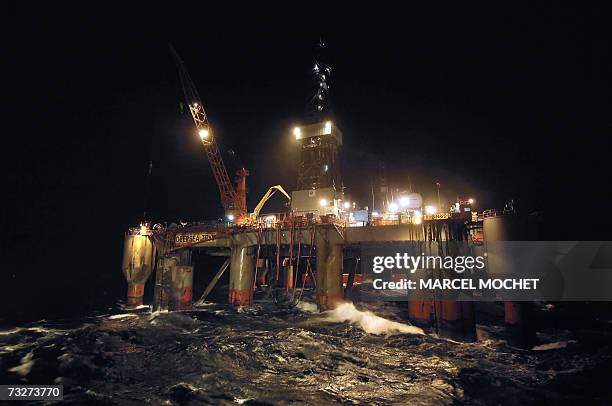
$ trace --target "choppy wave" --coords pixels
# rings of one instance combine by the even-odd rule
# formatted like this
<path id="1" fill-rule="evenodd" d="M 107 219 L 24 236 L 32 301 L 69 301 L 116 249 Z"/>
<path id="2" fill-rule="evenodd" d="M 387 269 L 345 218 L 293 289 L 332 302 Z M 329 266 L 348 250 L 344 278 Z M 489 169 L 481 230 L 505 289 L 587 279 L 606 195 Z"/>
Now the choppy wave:
<path id="1" fill-rule="evenodd" d="M 280 307 L 272 301 L 240 309 L 215 304 L 192 312 L 128 313 L 121 315 L 106 315 L 67 326 L 45 323 L 0 331 L 0 383 L 63 383 L 66 404 L 135 404 L 144 401 L 154 404 L 274 404 L 303 403 L 317 405 L 344 403 L 371 404 L 506 404 L 528 404 L 576 402 L 585 398 L 600 404 L 610 399 L 610 390 L 596 377 L 607 377 L 612 367 L 609 330 L 578 337 L 576 333 L 547 331 L 545 336 L 549 343 L 561 341 L 572 342 L 566 346 L 551 344 L 555 351 L 525 351 L 508 347 L 494 325 L 480 325 L 482 340 L 477 343 L 457 343 L 442 339 L 402 322 L 386 310 L 371 308 L 365 311 L 348 303 L 331 312 L 320 314 L 306 301 L 295 307 Z"/>

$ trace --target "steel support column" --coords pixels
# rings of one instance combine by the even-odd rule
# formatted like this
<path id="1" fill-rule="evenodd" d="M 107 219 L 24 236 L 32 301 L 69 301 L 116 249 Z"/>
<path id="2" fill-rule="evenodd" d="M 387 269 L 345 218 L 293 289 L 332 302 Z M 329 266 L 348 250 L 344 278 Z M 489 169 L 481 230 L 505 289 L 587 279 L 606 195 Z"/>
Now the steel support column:
<path id="1" fill-rule="evenodd" d="M 508 341 L 511 345 L 521 348 L 531 348 L 535 344 L 536 338 L 535 324 L 533 318 L 533 302 L 504 302 L 505 324 L 506 333 Z"/>
<path id="2" fill-rule="evenodd" d="M 193 266 L 180 265 L 182 266 L 175 266 L 171 269 L 169 306 L 169 310 L 187 310 L 192 308 L 193 284 Z"/>
<path id="3" fill-rule="evenodd" d="M 144 286 L 152 271 L 155 260 L 156 251 L 154 246 L 148 236 L 144 235 L 126 235 L 124 242 L 124 249 L 122 269 L 128 283 L 127 296 L 127 305 L 130 307 L 135 307 L 143 304 Z"/>
<path id="4" fill-rule="evenodd" d="M 435 301 L 435 307 L 437 319 L 437 328 L 440 335 L 454 339 L 464 341 L 476 341 L 475 315 L 474 312 L 474 303 L 466 301 L 444 300 Z"/>
<path id="5" fill-rule="evenodd" d="M 317 282 L 316 287 L 316 294 L 319 310 L 323 311 L 335 308 L 339 303 L 343 301 L 342 280 L 342 264 L 343 260 L 342 253 L 343 246 L 341 244 L 331 243 L 328 237 L 329 228 L 322 229 L 317 234 L 315 243 L 316 247 L 317 266 L 316 273 Z"/>
<path id="6" fill-rule="evenodd" d="M 428 327 L 432 325 L 434 305 L 432 300 L 408 300 L 408 313 L 410 321 L 419 326 L 424 327 Z"/>
<path id="7" fill-rule="evenodd" d="M 231 250 L 230 277 L 229 303 L 241 306 L 252 305 L 253 295 L 255 261 L 255 246 L 250 246 L 234 245 Z"/>

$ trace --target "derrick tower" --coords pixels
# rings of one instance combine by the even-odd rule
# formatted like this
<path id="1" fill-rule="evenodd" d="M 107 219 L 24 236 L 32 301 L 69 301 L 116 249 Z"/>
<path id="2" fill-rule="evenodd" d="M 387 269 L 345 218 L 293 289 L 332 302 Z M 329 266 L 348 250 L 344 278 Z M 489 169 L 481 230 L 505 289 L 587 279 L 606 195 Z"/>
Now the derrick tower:
<path id="1" fill-rule="evenodd" d="M 337 210 L 337 201 L 342 198 L 342 187 L 339 160 L 339 148 L 342 144 L 342 133 L 334 122 L 330 104 L 330 81 L 332 68 L 325 55 L 326 44 L 321 39 L 316 48 L 312 69 L 313 93 L 308 103 L 306 118 L 304 124 L 294 128 L 293 133 L 299 148 L 297 189 L 292 194 L 292 210 L 298 212 L 317 212 L 321 214 L 335 214 Z"/>

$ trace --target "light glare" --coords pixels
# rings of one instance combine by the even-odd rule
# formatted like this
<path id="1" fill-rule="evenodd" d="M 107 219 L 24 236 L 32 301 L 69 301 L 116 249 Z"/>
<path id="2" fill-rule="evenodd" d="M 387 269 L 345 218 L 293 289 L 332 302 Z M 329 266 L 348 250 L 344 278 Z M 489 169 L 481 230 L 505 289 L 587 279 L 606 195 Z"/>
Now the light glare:
<path id="1" fill-rule="evenodd" d="M 198 133 L 201 139 L 203 140 L 209 137 L 209 131 L 206 129 L 200 129 Z"/>
<path id="2" fill-rule="evenodd" d="M 428 215 L 434 215 L 437 213 L 437 209 L 435 206 L 429 205 L 425 207 L 425 213 Z"/>
<path id="3" fill-rule="evenodd" d="M 293 129 L 293 133 L 296 139 L 297 140 L 301 139 L 301 135 L 302 135 L 300 127 L 296 127 Z"/>
<path id="4" fill-rule="evenodd" d="M 324 130 L 324 134 L 331 134 L 332 126 L 332 125 L 331 121 L 327 121 L 325 124 Z"/>

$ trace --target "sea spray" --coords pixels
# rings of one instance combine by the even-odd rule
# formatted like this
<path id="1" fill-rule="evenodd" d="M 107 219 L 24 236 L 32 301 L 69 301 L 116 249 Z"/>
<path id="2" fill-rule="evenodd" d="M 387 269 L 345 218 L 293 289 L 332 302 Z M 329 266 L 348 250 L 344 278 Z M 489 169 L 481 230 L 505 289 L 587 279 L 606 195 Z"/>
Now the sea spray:
<path id="1" fill-rule="evenodd" d="M 325 312 L 325 320 L 331 322 L 348 322 L 357 325 L 367 333 L 377 335 L 384 334 L 388 335 L 400 333 L 417 334 L 424 334 L 423 330 L 417 327 L 385 319 L 369 311 L 362 311 L 355 308 L 354 304 L 350 303 L 342 303 L 333 310 Z"/>
<path id="2" fill-rule="evenodd" d="M 316 304 L 311 302 L 301 301 L 297 304 L 297 308 L 305 312 L 312 313 L 316 313 L 318 312 L 318 308 Z"/>

